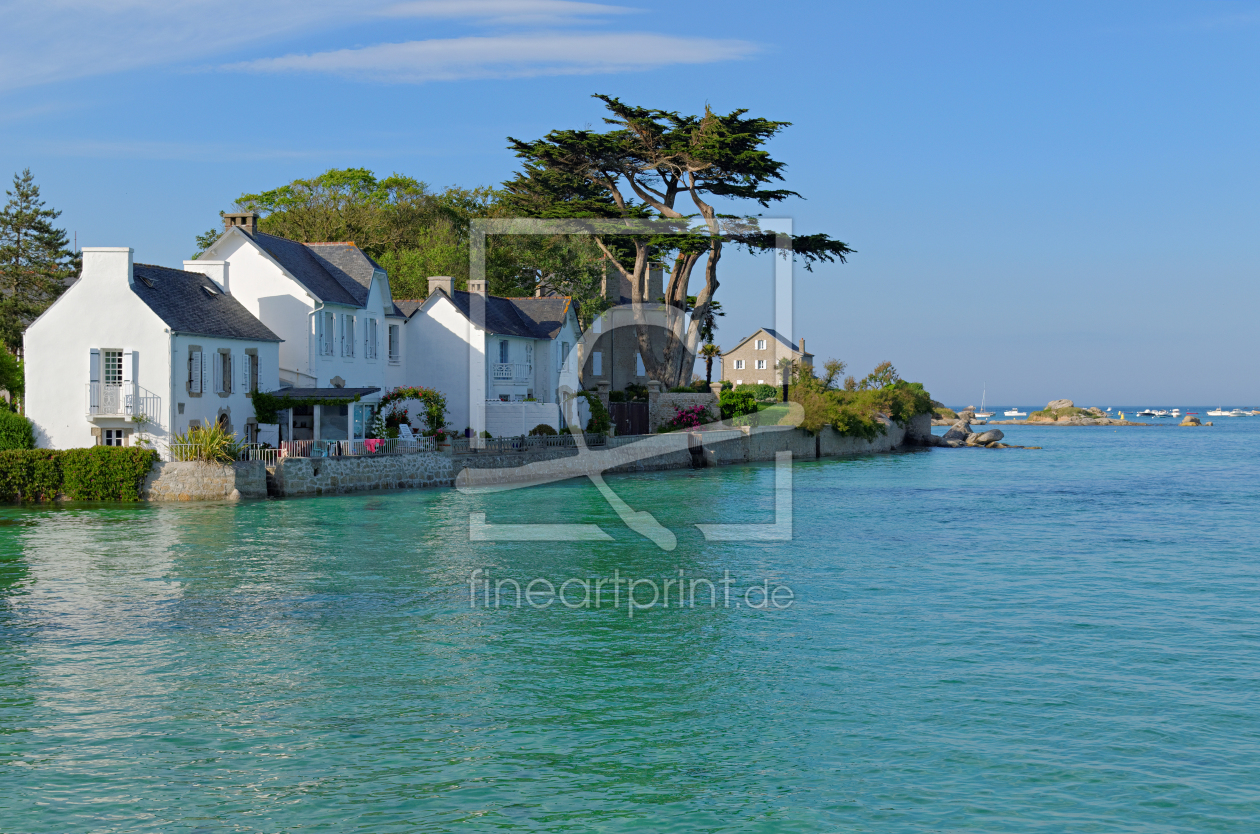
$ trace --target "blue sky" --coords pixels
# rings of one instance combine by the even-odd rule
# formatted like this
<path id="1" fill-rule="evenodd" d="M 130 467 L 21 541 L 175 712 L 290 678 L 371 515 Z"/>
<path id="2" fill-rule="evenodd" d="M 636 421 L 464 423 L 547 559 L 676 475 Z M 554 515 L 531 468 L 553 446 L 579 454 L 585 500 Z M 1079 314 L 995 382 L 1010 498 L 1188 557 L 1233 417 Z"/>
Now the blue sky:
<path id="1" fill-rule="evenodd" d="M 553 128 L 599 124 L 598 92 L 669 110 L 737 109 L 795 123 L 771 147 L 788 165 L 788 186 L 804 195 L 776 209 L 804 232 L 826 231 L 859 250 L 847 265 L 797 271 L 796 332 L 819 357 L 841 357 L 860 373 L 886 358 L 948 403 L 974 402 L 987 384 L 989 405 L 1038 404 L 1060 396 L 1091 404 L 1260 404 L 1254 329 L 1260 301 L 1260 108 L 1260 2 L 972 3 L 580 3 L 561 0 L 323 0 L 245 4 L 160 0 L 47 0 L 6 9 L 0 40 L 0 177 L 29 166 L 80 245 L 131 245 L 141 261 L 177 265 L 235 197 L 339 166 L 415 175 L 435 186 L 497 184 L 516 170 L 504 137 L 534 138 Z M 730 344 L 773 318 L 769 258 L 724 257 L 720 342 Z"/>

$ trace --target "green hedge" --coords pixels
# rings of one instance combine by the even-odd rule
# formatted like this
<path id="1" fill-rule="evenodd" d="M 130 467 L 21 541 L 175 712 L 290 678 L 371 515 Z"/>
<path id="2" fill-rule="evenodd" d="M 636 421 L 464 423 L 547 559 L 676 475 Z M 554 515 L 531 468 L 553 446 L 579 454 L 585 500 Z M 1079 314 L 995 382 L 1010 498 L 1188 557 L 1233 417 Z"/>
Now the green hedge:
<path id="1" fill-rule="evenodd" d="M 139 501 L 145 477 L 158 457 L 154 451 L 136 447 L 101 447 L 61 450 L 34 449 L 22 450 L 0 450 L 0 501 L 52 501 L 61 493 L 74 500 L 96 501 Z"/>

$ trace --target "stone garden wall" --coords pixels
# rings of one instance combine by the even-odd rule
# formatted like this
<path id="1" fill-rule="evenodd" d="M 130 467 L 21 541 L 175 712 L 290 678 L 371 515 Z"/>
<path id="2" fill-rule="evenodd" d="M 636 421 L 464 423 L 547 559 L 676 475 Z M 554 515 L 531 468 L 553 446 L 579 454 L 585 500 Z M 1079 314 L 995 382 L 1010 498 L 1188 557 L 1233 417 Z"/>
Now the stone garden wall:
<path id="1" fill-rule="evenodd" d="M 670 421 L 680 409 L 702 405 L 709 409 L 715 420 L 719 415 L 718 397 L 711 393 L 655 393 L 650 390 L 648 420 L 650 432 L 655 432 L 659 426 Z"/>

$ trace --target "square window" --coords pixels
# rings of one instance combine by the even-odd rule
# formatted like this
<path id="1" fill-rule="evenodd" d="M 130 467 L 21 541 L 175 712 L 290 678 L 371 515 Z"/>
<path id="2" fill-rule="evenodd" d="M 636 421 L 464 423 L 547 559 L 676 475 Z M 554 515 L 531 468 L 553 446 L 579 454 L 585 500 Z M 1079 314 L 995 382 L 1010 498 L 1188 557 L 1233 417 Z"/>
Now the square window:
<path id="1" fill-rule="evenodd" d="M 734 360 L 734 369 L 741 370 L 745 368 L 745 360 L 739 359 Z"/>
<path id="2" fill-rule="evenodd" d="M 110 446 L 122 446 L 124 438 L 124 430 L 120 429 L 105 429 L 103 432 L 103 445 Z"/>
<path id="3" fill-rule="evenodd" d="M 757 350 L 766 350 L 766 340 L 762 339 L 758 339 L 755 343 Z"/>

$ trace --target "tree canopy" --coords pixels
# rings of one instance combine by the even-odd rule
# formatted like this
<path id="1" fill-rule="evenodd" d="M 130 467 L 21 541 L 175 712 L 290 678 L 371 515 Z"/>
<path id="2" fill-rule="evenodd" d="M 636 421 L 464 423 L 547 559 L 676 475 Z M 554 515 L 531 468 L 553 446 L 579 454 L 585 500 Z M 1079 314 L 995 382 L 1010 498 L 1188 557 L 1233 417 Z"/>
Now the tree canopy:
<path id="1" fill-rule="evenodd" d="M 6 191 L 8 202 L 0 212 L 0 337 L 8 350 L 15 352 L 21 349 L 23 330 L 62 293 L 78 274 L 81 260 L 70 248 L 65 230 L 52 225 L 62 212 L 46 207 L 29 168 L 14 176 L 12 190 Z"/>
<path id="2" fill-rule="evenodd" d="M 509 146 L 523 162 L 521 171 L 506 184 L 505 206 L 520 215 L 548 218 L 599 218 L 623 221 L 628 233 L 634 220 L 661 219 L 674 225 L 662 234 L 598 234 L 593 237 L 609 265 L 630 281 L 638 341 L 648 375 L 673 387 L 689 375 L 704 328 L 713 321 L 708 312 L 718 286 L 718 263 L 727 244 L 752 252 L 777 251 L 780 240 L 774 232 L 761 229 L 756 217 L 719 213 L 718 201 L 753 201 L 763 208 L 799 194 L 781 187 L 785 164 L 771 156 L 765 145 L 791 123 L 749 116 L 745 108 L 719 115 L 706 106 L 704 114 L 690 115 L 629 105 L 611 96 L 597 95 L 609 111 L 608 130 L 556 130 L 532 142 L 509 138 Z M 792 256 L 803 261 L 808 270 L 816 262 L 843 261 L 852 251 L 846 244 L 822 234 L 791 237 Z M 670 264 L 664 304 L 675 312 L 666 328 L 650 328 L 643 310 L 655 300 L 647 297 L 649 264 L 660 261 Z M 703 260 L 703 284 L 688 305 L 688 290 L 693 272 Z M 684 333 L 680 324 L 690 305 L 692 316 Z"/>

